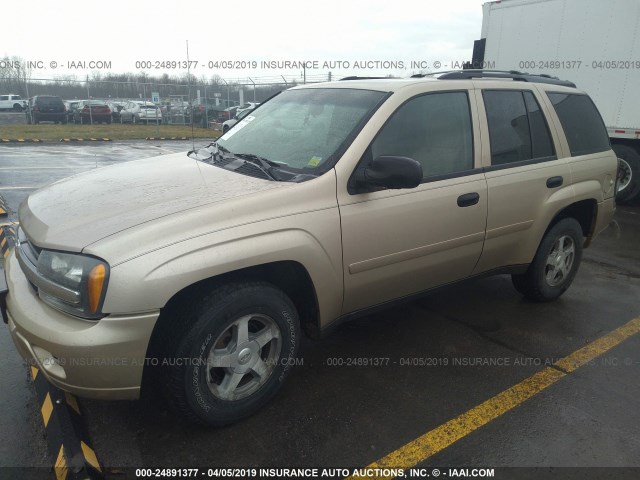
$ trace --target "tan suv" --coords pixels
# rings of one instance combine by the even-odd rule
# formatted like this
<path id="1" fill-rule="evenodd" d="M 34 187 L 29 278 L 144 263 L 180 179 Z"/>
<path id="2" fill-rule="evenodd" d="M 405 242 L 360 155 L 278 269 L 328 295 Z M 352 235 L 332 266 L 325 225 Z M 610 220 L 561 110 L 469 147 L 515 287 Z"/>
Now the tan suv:
<path id="1" fill-rule="evenodd" d="M 612 220 L 617 162 L 599 113 L 587 94 L 550 77 L 518 75 L 466 71 L 427 78 L 350 80 L 292 88 L 263 104 L 212 145 L 191 152 L 129 162 L 92 171 L 53 184 L 30 195 L 20 206 L 17 245 L 6 261 L 5 317 L 19 353 L 37 364 L 52 384 L 81 396 L 109 399 L 136 399 L 147 382 L 156 380 L 175 409 L 193 420 L 213 425 L 227 424 L 253 413 L 276 393 L 294 364 L 302 330 L 315 337 L 342 321 L 469 277 L 509 272 L 518 291 L 533 301 L 550 301 L 561 295 L 575 278 L 584 248 Z"/>

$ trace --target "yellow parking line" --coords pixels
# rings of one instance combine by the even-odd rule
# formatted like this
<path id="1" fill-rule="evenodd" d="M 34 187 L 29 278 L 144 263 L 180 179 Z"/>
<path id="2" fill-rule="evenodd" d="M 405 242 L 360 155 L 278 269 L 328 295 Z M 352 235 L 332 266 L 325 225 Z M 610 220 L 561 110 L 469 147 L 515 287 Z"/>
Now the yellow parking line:
<path id="1" fill-rule="evenodd" d="M 366 469 L 407 469 L 415 466 L 491 421 L 506 413 L 547 388 L 562 378 L 636 334 L 640 332 L 640 316 L 617 329 L 563 358 L 554 364 L 558 368 L 548 367 L 455 418 L 426 433 L 366 467 Z M 377 478 L 395 478 L 393 477 L 373 477 Z"/>

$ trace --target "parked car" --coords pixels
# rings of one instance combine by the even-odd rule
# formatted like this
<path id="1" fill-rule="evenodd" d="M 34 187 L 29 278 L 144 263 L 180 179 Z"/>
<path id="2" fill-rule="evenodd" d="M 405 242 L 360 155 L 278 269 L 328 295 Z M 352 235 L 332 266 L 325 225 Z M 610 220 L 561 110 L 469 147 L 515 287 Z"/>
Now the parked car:
<path id="1" fill-rule="evenodd" d="M 511 274 L 516 290 L 534 302 L 554 301 L 569 288 L 578 271 L 583 251 L 612 220 L 615 208 L 617 160 L 599 112 L 587 94 L 555 78 L 502 72 L 500 78 L 474 80 L 485 73 L 463 71 L 434 78 L 352 80 L 295 87 L 274 97 L 205 149 L 116 164 L 63 180 L 30 194 L 20 207 L 17 243 L 4 263 L 8 290 L 0 294 L 0 305 L 5 304 L 10 333 L 19 352 L 55 386 L 81 396 L 111 399 L 137 399 L 143 385 L 156 384 L 174 409 L 191 420 L 211 425 L 229 424 L 254 413 L 277 393 L 295 363 L 302 330 L 315 339 L 341 322 L 455 282 L 492 274 Z"/>
<path id="2" fill-rule="evenodd" d="M 120 112 L 120 123 L 131 123 L 135 124 L 142 123 L 162 123 L 162 113 L 159 107 L 154 104 L 155 103 L 144 101 L 131 101 L 126 103 Z"/>
<path id="3" fill-rule="evenodd" d="M 98 100 L 81 100 L 74 109 L 73 119 L 75 124 L 88 124 L 105 123 L 110 124 L 112 123 L 111 110 L 105 101 Z"/>
<path id="4" fill-rule="evenodd" d="M 0 110 L 13 110 L 17 112 L 21 112 L 27 108 L 27 104 L 26 100 L 22 99 L 20 95 L 10 94 L 5 95 L 0 95 Z"/>
<path id="5" fill-rule="evenodd" d="M 224 122 L 231 119 L 235 118 L 238 107 L 236 106 L 231 106 L 233 107 L 228 107 L 218 112 L 218 116 L 217 118 L 218 122 Z"/>
<path id="6" fill-rule="evenodd" d="M 43 121 L 58 123 L 67 123 L 67 119 L 66 108 L 60 96 L 43 95 L 39 95 L 30 98 L 26 114 L 28 124 L 37 124 Z"/>
<path id="7" fill-rule="evenodd" d="M 235 114 L 236 117 L 240 115 L 243 111 L 256 109 L 255 108 L 261 103 L 257 102 L 249 102 L 237 107 Z"/>
<path id="8" fill-rule="evenodd" d="M 112 121 L 115 122 L 120 122 L 120 112 L 124 107 L 127 102 L 124 102 L 114 101 L 112 102 L 108 102 L 108 105 L 111 110 Z"/>
<path id="9" fill-rule="evenodd" d="M 234 118 L 230 120 L 225 121 L 222 125 L 222 129 L 223 133 L 225 133 L 236 124 L 248 115 L 253 111 L 253 108 L 249 109 L 246 109 L 241 112 Z"/>
<path id="10" fill-rule="evenodd" d="M 80 102 L 79 100 L 74 100 L 72 101 L 65 101 L 64 103 L 66 110 L 67 118 L 67 122 L 69 122 L 73 123 L 74 112 Z"/>

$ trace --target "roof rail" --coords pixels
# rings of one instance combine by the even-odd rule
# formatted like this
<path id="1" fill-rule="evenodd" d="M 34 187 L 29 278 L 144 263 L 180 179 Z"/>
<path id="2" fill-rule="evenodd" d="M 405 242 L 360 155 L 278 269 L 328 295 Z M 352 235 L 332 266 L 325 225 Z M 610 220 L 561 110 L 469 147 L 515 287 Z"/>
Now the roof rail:
<path id="1" fill-rule="evenodd" d="M 545 74 L 533 74 L 512 70 L 507 71 L 499 70 L 463 69 L 459 70 L 412 75 L 412 78 L 422 78 L 426 76 L 439 75 L 437 79 L 462 79 L 485 78 L 500 78 L 511 79 L 515 81 L 534 82 L 559 85 L 569 87 L 576 88 L 576 85 L 572 82 Z"/>

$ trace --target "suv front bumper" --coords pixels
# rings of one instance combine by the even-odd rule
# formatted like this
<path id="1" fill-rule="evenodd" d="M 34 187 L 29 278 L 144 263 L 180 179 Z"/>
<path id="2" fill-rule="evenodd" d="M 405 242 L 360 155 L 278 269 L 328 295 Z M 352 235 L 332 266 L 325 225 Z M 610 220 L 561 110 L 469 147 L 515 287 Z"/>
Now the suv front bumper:
<path id="1" fill-rule="evenodd" d="M 6 318 L 13 341 L 22 357 L 33 366 L 37 366 L 53 385 L 82 397 L 105 399 L 135 399 L 139 397 L 148 344 L 159 313 L 158 311 L 124 316 L 108 316 L 98 321 L 88 321 L 64 314 L 50 307 L 41 301 L 22 272 L 13 250 L 4 263 L 8 293 L 6 297 Z"/>

